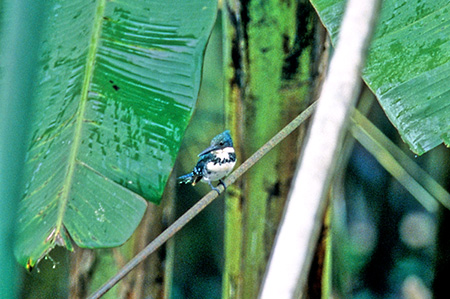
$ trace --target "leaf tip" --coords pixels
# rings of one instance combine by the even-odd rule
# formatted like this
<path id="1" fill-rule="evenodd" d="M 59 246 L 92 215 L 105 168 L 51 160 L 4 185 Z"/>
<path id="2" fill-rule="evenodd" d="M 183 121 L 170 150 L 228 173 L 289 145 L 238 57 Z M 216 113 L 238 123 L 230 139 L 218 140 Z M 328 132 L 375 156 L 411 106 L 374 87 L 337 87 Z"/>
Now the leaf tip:
<path id="1" fill-rule="evenodd" d="M 27 271 L 31 273 L 34 267 L 35 263 L 30 257 L 27 261 L 26 266 Z"/>

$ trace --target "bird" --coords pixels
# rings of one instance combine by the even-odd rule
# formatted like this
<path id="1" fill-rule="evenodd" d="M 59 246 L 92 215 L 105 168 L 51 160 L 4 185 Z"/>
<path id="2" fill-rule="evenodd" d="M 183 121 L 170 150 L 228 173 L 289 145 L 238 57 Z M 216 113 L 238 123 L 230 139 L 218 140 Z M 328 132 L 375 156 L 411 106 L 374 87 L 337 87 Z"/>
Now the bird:
<path id="1" fill-rule="evenodd" d="M 204 150 L 198 155 L 199 159 L 192 172 L 182 176 L 177 179 L 180 184 L 191 184 L 194 186 L 200 181 L 207 183 L 214 190 L 220 195 L 220 192 L 218 188 L 213 186 L 212 182 L 217 181 L 224 186 L 226 190 L 226 186 L 222 179 L 222 178 L 229 174 L 236 164 L 236 154 L 233 146 L 233 142 L 229 130 L 225 130 L 223 133 L 219 134 L 212 139 L 209 147 Z"/>

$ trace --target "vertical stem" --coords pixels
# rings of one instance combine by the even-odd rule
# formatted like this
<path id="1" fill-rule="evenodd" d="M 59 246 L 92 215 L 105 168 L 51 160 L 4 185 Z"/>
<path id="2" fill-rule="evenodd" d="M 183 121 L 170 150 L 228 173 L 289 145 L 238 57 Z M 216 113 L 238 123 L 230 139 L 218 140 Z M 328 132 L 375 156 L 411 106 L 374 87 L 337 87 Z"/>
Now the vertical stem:
<path id="1" fill-rule="evenodd" d="M 312 28 L 310 15 L 311 11 L 305 1 L 258 0 L 248 1 L 229 0 L 224 2 L 223 15 L 225 86 L 227 128 L 231 130 L 234 138 L 239 162 L 245 160 L 305 107 L 308 101 L 310 50 L 302 41 L 310 41 Z M 255 298 L 258 293 L 270 249 L 295 167 L 292 162 L 296 160 L 297 151 L 291 148 L 298 146 L 297 136 L 292 136 L 281 146 L 276 148 L 269 154 L 235 185 L 228 189 L 226 201 L 225 230 L 225 267 L 223 283 L 223 298 Z"/>
<path id="2" fill-rule="evenodd" d="M 328 187 L 335 169 L 336 160 L 348 122 L 349 114 L 354 105 L 360 89 L 360 73 L 364 63 L 369 43 L 381 1 L 369 0 L 363 2 L 356 0 L 350 0 L 347 4 L 347 10 L 340 31 L 339 40 L 318 103 L 317 111 L 314 117 L 309 136 L 300 164 L 279 233 L 266 278 L 262 289 L 261 298 L 297 298 L 304 295 L 312 258 L 316 247 L 326 206 L 326 198 Z"/>
<path id="3" fill-rule="evenodd" d="M 244 44 L 243 33 L 243 26 L 241 18 L 241 5 L 240 1 L 230 0 L 223 1 L 223 48 L 224 78 L 225 82 L 224 87 L 226 127 L 230 129 L 235 142 L 235 149 L 239 160 L 243 161 L 244 157 L 241 145 L 243 144 L 243 134 L 242 129 L 243 119 L 242 106 L 245 90 L 245 86 L 244 82 L 246 73 Z M 243 225 L 242 194 L 242 180 L 239 180 L 237 183 L 229 187 L 225 200 L 225 226 L 224 249 L 225 261 L 223 279 L 222 298 L 241 298 L 242 292 L 241 264 L 242 262 L 242 229 Z"/>

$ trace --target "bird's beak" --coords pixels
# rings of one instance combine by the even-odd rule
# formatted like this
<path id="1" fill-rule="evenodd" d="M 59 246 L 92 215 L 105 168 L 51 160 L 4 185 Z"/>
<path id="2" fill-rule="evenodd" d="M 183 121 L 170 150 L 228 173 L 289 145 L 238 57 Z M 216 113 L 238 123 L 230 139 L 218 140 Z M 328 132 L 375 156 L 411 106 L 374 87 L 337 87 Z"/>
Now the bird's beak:
<path id="1" fill-rule="evenodd" d="M 207 148 L 201 152 L 198 156 L 200 156 L 208 153 L 212 151 L 220 149 L 220 147 L 216 146 L 211 146 Z"/>

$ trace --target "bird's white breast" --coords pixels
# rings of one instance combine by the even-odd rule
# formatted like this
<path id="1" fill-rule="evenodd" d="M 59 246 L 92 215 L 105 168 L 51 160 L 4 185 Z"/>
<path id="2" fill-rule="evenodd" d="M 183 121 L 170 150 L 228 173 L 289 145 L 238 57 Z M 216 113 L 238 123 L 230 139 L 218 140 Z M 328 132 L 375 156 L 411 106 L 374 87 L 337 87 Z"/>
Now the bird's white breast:
<path id="1" fill-rule="evenodd" d="M 229 174 L 234 167 L 236 162 L 234 161 L 229 161 L 225 163 L 218 163 L 210 162 L 206 164 L 206 169 L 207 173 L 205 173 L 203 179 L 207 181 L 216 181 L 220 179 Z M 230 154 L 235 152 L 233 147 L 229 147 L 211 152 L 218 158 L 222 161 L 230 160 Z"/>

